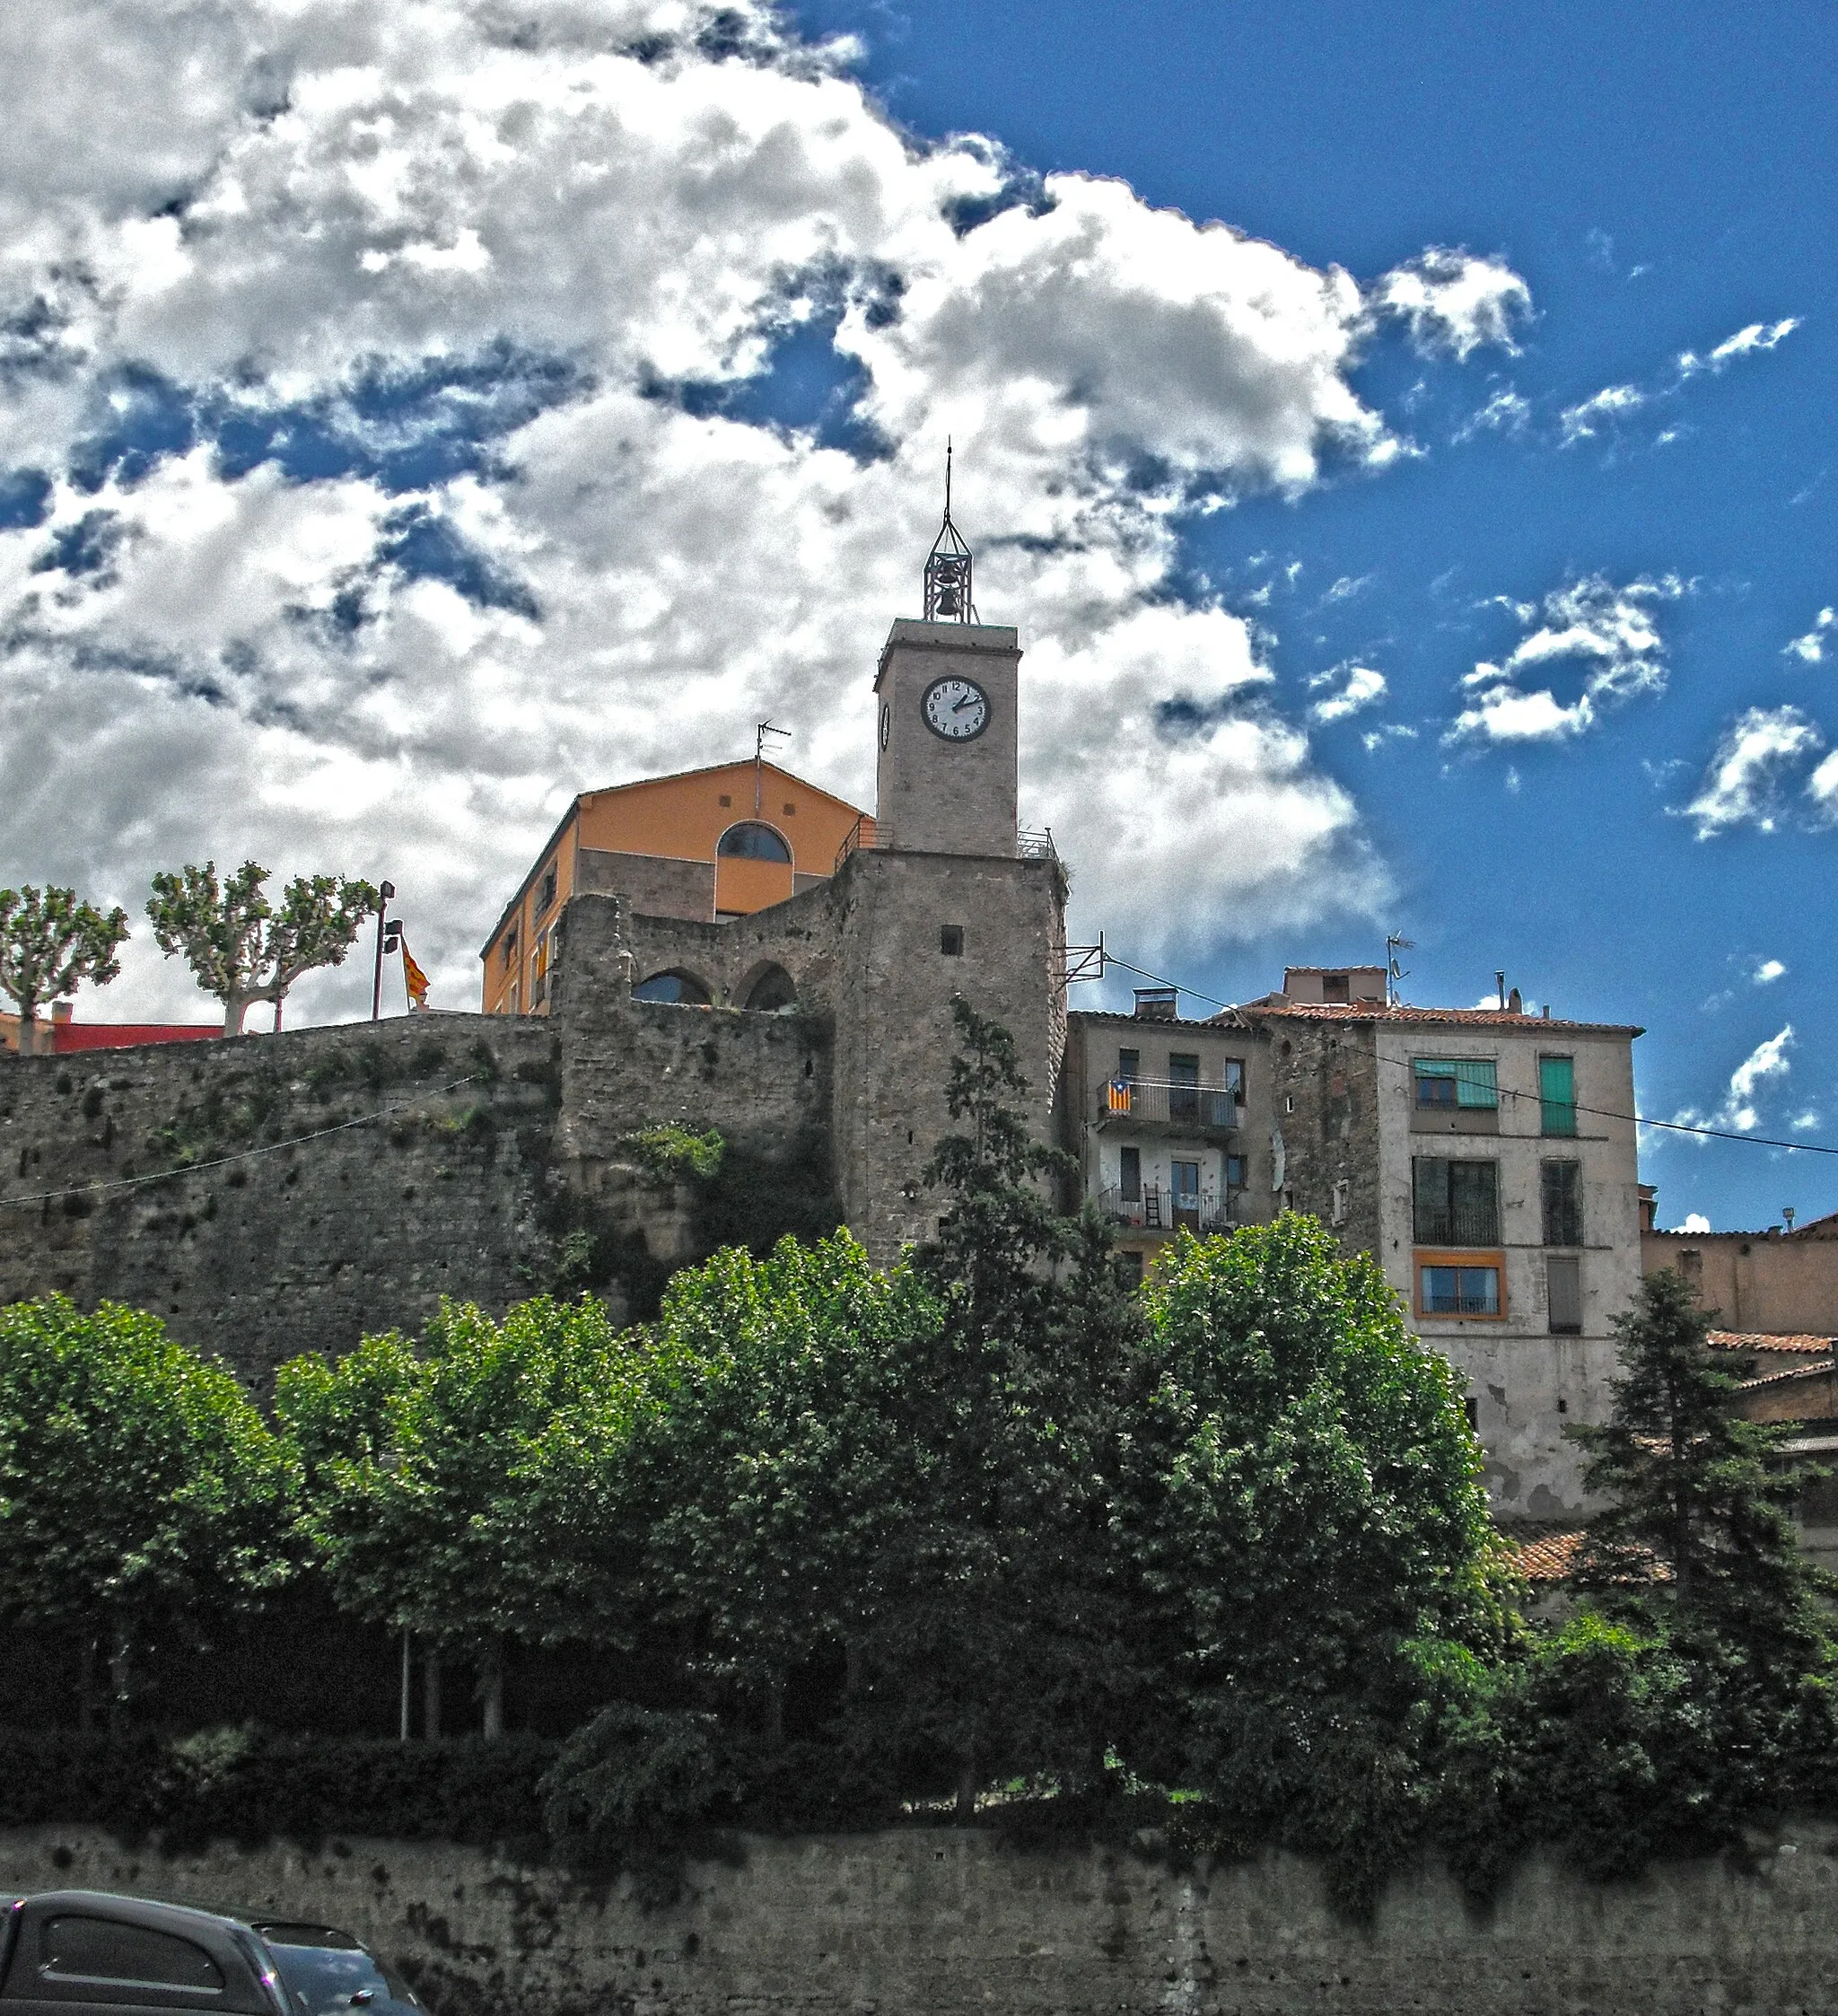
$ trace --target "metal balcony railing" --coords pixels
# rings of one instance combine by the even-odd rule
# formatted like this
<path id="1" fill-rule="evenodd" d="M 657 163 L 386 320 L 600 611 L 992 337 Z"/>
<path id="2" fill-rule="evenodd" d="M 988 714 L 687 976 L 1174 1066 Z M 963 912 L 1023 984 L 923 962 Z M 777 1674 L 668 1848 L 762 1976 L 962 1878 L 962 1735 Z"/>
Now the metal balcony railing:
<path id="1" fill-rule="evenodd" d="M 875 821 L 870 815 L 862 814 L 845 836 L 835 856 L 834 870 L 838 872 L 854 851 L 872 850 L 883 845 L 879 836 Z M 1017 857 L 1026 859 L 1058 859 L 1050 828 L 1037 831 L 1025 829 L 1017 834 Z"/>
<path id="2" fill-rule="evenodd" d="M 1198 1196 L 1171 1190 L 1156 1183 L 1144 1183 L 1137 1197 L 1125 1198 L 1117 1186 L 1100 1190 L 1097 1200 L 1100 1213 L 1113 1223 L 1133 1230 L 1170 1232 L 1183 1228 L 1204 1234 L 1229 1232 L 1236 1222 L 1226 1208 L 1203 1203 Z"/>
<path id="3" fill-rule="evenodd" d="M 1109 1080 L 1098 1087 L 1096 1099 L 1096 1118 L 1100 1122 L 1127 1120 L 1177 1128 L 1184 1126 L 1216 1129 L 1235 1129 L 1238 1124 L 1239 1094 L 1235 1087 L 1212 1087 L 1138 1078 Z"/>

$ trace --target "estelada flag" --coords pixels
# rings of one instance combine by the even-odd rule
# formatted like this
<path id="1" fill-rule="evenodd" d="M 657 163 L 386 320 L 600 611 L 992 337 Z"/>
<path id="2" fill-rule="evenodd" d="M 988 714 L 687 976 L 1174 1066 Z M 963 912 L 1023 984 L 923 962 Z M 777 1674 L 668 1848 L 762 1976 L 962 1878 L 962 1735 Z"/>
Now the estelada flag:
<path id="1" fill-rule="evenodd" d="M 406 988 L 410 1002 L 416 1010 L 426 1012 L 429 983 L 425 975 L 414 960 L 407 947 L 405 935 L 401 942 L 401 951 Z"/>

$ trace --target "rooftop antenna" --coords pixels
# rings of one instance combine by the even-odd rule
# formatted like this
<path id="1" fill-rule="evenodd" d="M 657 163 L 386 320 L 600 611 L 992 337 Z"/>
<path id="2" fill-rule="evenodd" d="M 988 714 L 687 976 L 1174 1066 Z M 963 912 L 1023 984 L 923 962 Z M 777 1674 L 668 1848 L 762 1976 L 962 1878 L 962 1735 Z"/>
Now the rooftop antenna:
<path id="1" fill-rule="evenodd" d="M 924 566 L 924 618 L 929 621 L 951 621 L 975 625 L 978 620 L 972 597 L 972 555 L 951 518 L 952 444 L 948 436 L 944 517 L 940 530 Z"/>
<path id="2" fill-rule="evenodd" d="M 1387 954 L 1387 1007 L 1396 1007 L 1401 1004 L 1401 980 L 1410 973 L 1399 966 L 1397 955 L 1401 951 L 1415 949 L 1414 942 L 1400 933 L 1388 934 L 1386 942 Z"/>
<path id="3" fill-rule="evenodd" d="M 777 728 L 767 720 L 756 723 L 756 745 L 755 766 L 756 769 L 755 811 L 757 815 L 762 811 L 763 786 L 763 760 L 765 742 L 767 735 L 775 735 L 789 739 L 791 732 Z"/>
<path id="4" fill-rule="evenodd" d="M 1795 1206 L 1782 1206 L 1782 1214 L 1788 1233 L 1792 1233 L 1797 1210 Z"/>

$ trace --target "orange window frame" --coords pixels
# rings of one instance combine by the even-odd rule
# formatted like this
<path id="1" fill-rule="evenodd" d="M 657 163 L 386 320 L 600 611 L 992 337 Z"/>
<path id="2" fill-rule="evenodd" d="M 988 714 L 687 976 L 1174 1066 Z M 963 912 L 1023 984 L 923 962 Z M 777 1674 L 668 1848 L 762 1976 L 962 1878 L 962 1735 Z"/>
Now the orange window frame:
<path id="1" fill-rule="evenodd" d="M 1502 1323 L 1510 1319 L 1507 1274 L 1504 1251 L 1475 1248 L 1449 1249 L 1417 1248 L 1413 1249 L 1412 1305 L 1419 1320 L 1471 1323 Z M 1497 1273 L 1499 1286 L 1499 1308 L 1497 1312 L 1462 1314 L 1426 1310 L 1423 1306 L 1422 1270 L 1428 1267 L 1492 1267 Z"/>

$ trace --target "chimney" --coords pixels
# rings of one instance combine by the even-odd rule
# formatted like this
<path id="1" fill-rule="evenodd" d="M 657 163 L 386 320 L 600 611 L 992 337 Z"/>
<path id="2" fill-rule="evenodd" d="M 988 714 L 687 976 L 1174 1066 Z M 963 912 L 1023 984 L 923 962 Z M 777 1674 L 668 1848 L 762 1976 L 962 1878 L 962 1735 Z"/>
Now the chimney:
<path id="1" fill-rule="evenodd" d="M 1496 969 L 1496 982 L 1500 1012 L 1504 1012 L 1506 1008 L 1506 977 L 1503 969 Z"/>
<path id="2" fill-rule="evenodd" d="M 66 1025 L 72 1021 L 74 1012 L 74 1003 L 66 1000 L 54 1002 L 51 1005 L 51 1016 L 54 1026 Z"/>
<path id="3" fill-rule="evenodd" d="M 1506 1012 L 1515 1016 L 1522 1015 L 1523 1012 L 1523 1003 L 1520 991 L 1515 986 L 1507 996 Z"/>

